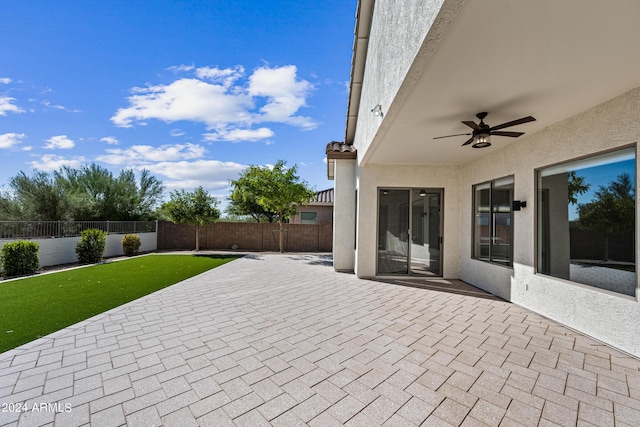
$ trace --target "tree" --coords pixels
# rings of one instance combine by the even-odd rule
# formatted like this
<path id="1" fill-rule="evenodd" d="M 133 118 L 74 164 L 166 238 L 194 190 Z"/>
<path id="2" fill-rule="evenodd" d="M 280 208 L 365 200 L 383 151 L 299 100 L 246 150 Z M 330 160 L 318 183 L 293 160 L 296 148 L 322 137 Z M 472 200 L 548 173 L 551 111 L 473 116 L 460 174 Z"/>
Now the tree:
<path id="1" fill-rule="evenodd" d="M 151 219 L 164 191 L 163 184 L 146 170 L 141 171 L 138 183 L 135 174 L 131 169 L 121 170 L 118 176 L 114 176 L 111 172 L 103 167 L 94 163 L 80 168 L 63 167 L 57 171 L 50 173 L 35 170 L 30 177 L 22 171 L 8 182 L 11 190 L 0 194 L 0 218 L 19 220 L 140 220 Z"/>
<path id="2" fill-rule="evenodd" d="M 22 215 L 20 208 L 12 195 L 8 191 L 1 187 L 0 192 L 0 220 L 16 220 L 21 219 Z"/>
<path id="3" fill-rule="evenodd" d="M 185 190 L 175 191 L 171 193 L 170 200 L 162 205 L 163 210 L 173 223 L 181 223 L 196 225 L 196 237 L 195 250 L 199 251 L 199 228 L 217 220 L 220 216 L 220 211 L 217 209 L 218 201 L 200 186 L 192 192 L 186 192 Z"/>
<path id="4" fill-rule="evenodd" d="M 307 205 L 314 195 L 313 190 L 296 175 L 297 167 L 286 168 L 286 162 L 279 160 L 272 168 L 253 165 L 243 172 L 238 180 L 232 182 L 232 184 L 245 200 L 252 200 L 266 212 L 277 215 L 279 224 L 279 251 L 284 253 L 284 221 L 296 213 L 297 205 Z"/>
<path id="5" fill-rule="evenodd" d="M 77 218 L 85 220 L 138 220 L 152 218 L 154 207 L 160 202 L 164 189 L 162 182 L 153 177 L 147 169 L 142 170 L 138 184 L 134 171 L 130 169 L 122 169 L 117 177 L 102 166 L 93 163 L 78 169 L 64 167 L 54 173 L 60 186 L 64 188 L 75 209 Z"/>
<path id="6" fill-rule="evenodd" d="M 589 190 L 590 184 L 586 183 L 584 177 L 578 177 L 575 171 L 568 171 L 568 203 L 575 205 L 578 203 L 577 196 L 584 193 Z"/>
<path id="7" fill-rule="evenodd" d="M 270 223 L 274 222 L 279 213 L 266 210 L 262 205 L 258 203 L 260 189 L 259 185 L 261 178 L 265 173 L 262 167 L 252 165 L 241 173 L 237 180 L 232 180 L 231 183 L 233 190 L 229 197 L 230 202 L 226 210 L 229 215 L 236 216 L 251 216 L 256 222 L 267 221 Z"/>
<path id="8" fill-rule="evenodd" d="M 579 225 L 584 228 L 603 234 L 604 238 L 604 260 L 608 261 L 608 240 L 610 235 L 635 230 L 635 186 L 629 174 L 623 173 L 607 186 L 600 186 L 596 192 L 594 200 L 588 203 L 578 205 Z"/>
<path id="9" fill-rule="evenodd" d="M 24 215 L 24 219 L 44 221 L 50 221 L 62 219 L 67 219 L 67 215 L 69 204 L 65 197 L 64 191 L 58 184 L 55 178 L 48 173 L 35 170 L 30 177 L 21 171 L 14 177 L 10 179 L 9 184 L 14 195 L 13 200 L 15 204 L 14 211 L 17 211 Z"/>
<path id="10" fill-rule="evenodd" d="M 138 191 L 137 195 L 135 215 L 144 218 L 152 218 L 155 210 L 163 196 L 164 190 L 164 186 L 160 180 L 153 176 L 149 170 L 143 169 L 140 173 Z"/>

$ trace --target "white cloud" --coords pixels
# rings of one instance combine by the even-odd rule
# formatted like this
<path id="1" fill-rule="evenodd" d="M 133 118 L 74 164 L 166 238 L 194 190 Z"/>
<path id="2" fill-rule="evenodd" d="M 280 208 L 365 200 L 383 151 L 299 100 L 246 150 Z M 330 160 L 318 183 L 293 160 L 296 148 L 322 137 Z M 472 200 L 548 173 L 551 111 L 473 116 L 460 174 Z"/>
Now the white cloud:
<path id="1" fill-rule="evenodd" d="M 45 100 L 41 102 L 42 105 L 48 108 L 56 109 L 64 111 L 76 113 L 80 113 L 82 111 L 80 110 L 74 109 L 70 109 L 62 105 L 56 104 L 52 104 L 49 100 Z"/>
<path id="2" fill-rule="evenodd" d="M 217 133 L 228 133 L 238 129 L 250 128 L 252 124 L 269 122 L 290 124 L 305 129 L 311 129 L 317 126 L 316 122 L 307 117 L 296 115 L 299 109 L 306 105 L 306 100 L 313 88 L 313 84 L 298 78 L 296 66 L 271 67 L 265 66 L 257 69 L 243 82 L 244 68 L 240 66 L 223 69 L 208 67 L 195 68 L 194 74 L 198 78 L 181 78 L 169 84 L 149 85 L 143 88 L 137 87 L 131 89 L 132 95 L 127 99 L 129 106 L 118 109 L 111 119 L 114 124 L 121 127 L 128 127 L 145 124 L 147 120 L 156 119 L 171 123 L 181 120 L 204 123 L 209 130 L 213 130 Z M 182 70 L 192 70 L 188 67 L 177 66 Z M 249 133 L 250 138 L 255 138 L 256 133 Z"/>
<path id="3" fill-rule="evenodd" d="M 191 71 L 196 67 L 193 65 L 188 65 L 180 64 L 182 65 L 172 66 L 168 67 L 166 70 L 176 73 L 181 72 L 186 72 Z"/>
<path id="4" fill-rule="evenodd" d="M 213 82 L 220 83 L 226 88 L 230 87 L 234 83 L 243 76 L 245 72 L 244 67 L 240 66 L 235 66 L 237 67 L 224 69 L 205 67 L 200 67 L 195 70 L 196 76 L 201 79 L 207 79 Z"/>
<path id="5" fill-rule="evenodd" d="M 12 82 L 13 81 L 9 78 L 5 77 L 0 77 L 0 84 L 8 84 Z"/>
<path id="6" fill-rule="evenodd" d="M 257 129 L 245 129 L 221 130 L 215 133 L 210 133 L 204 134 L 204 139 L 207 141 L 229 141 L 233 142 L 246 141 L 258 141 L 272 137 L 274 133 L 271 129 L 264 127 Z"/>
<path id="7" fill-rule="evenodd" d="M 170 135 L 174 137 L 180 137 L 185 135 L 185 132 L 177 128 L 175 128 L 170 130 Z"/>
<path id="8" fill-rule="evenodd" d="M 25 134 L 11 133 L 7 133 L 5 134 L 0 134 L 0 148 L 10 148 L 16 145 L 21 143 L 26 136 Z"/>
<path id="9" fill-rule="evenodd" d="M 182 120 L 201 122 L 212 128 L 221 127 L 229 123 L 250 121 L 248 109 L 251 105 L 251 99 L 247 96 L 228 93 L 224 87 L 195 79 L 184 78 L 167 85 L 150 86 L 146 88 L 134 88 L 135 95 L 128 98 L 131 107 L 119 109 L 111 119 L 114 124 L 121 127 L 131 127 L 134 121 L 157 119 L 167 122 Z"/>
<path id="10" fill-rule="evenodd" d="M 187 143 L 186 144 L 163 145 L 156 147 L 145 145 L 135 145 L 125 149 L 106 149 L 104 155 L 97 156 L 96 160 L 112 165 L 145 165 L 156 162 L 164 162 L 172 160 L 188 160 L 201 158 L 206 152 L 205 148 L 199 145 Z"/>
<path id="11" fill-rule="evenodd" d="M 37 169 L 43 171 L 52 171 L 57 170 L 64 166 L 68 166 L 72 168 L 79 168 L 85 161 L 85 157 L 77 157 L 67 158 L 60 156 L 52 154 L 48 154 L 42 156 L 39 160 L 35 161 L 29 163 L 32 169 Z"/>
<path id="12" fill-rule="evenodd" d="M 225 162 L 217 160 L 198 160 L 194 161 L 162 162 L 156 164 L 144 166 L 155 175 L 159 175 L 169 179 L 163 182 L 169 189 L 187 189 L 194 188 L 201 185 L 209 191 L 220 191 L 229 187 L 229 180 L 237 178 L 239 173 L 248 167 L 245 165 L 233 162 Z"/>
<path id="13" fill-rule="evenodd" d="M 7 112 L 20 113 L 24 112 L 23 109 L 13 104 L 16 98 L 8 97 L 0 97 L 0 116 L 6 116 Z"/>
<path id="14" fill-rule="evenodd" d="M 48 144 L 45 145 L 44 148 L 49 149 L 72 149 L 75 145 L 74 141 L 68 138 L 67 135 L 59 135 L 51 137 L 47 140 Z"/>
<path id="15" fill-rule="evenodd" d="M 118 145 L 119 143 L 118 139 L 116 137 L 112 136 L 108 136 L 100 139 L 101 142 L 104 142 L 110 145 Z"/>
<path id="16" fill-rule="evenodd" d="M 326 156 L 325 156 L 322 161 L 324 164 L 327 164 L 328 160 Z"/>
<path id="17" fill-rule="evenodd" d="M 260 122 L 281 122 L 295 125 L 307 129 L 313 129 L 318 125 L 311 118 L 293 115 L 301 108 L 306 105 L 306 99 L 313 87 L 309 82 L 297 79 L 297 68 L 292 65 L 276 68 L 263 67 L 256 69 L 249 79 L 249 94 L 256 97 L 267 97 L 267 103 L 260 108 Z"/>

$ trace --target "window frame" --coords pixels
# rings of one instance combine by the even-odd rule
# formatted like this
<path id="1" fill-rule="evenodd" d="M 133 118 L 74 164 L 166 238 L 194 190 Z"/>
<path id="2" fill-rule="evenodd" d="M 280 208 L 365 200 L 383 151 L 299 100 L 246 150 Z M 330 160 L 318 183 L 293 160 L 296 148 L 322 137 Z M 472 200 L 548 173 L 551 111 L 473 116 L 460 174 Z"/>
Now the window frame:
<path id="1" fill-rule="evenodd" d="M 513 268 L 514 238 L 514 232 L 513 221 L 514 217 L 513 208 L 515 181 L 513 174 L 472 185 L 472 212 L 471 225 L 472 229 L 471 238 L 471 258 L 483 262 L 508 268 Z M 495 215 L 500 212 L 494 211 L 494 191 L 497 183 L 508 181 L 509 179 L 511 187 L 508 202 L 509 214 L 508 218 L 509 234 L 508 262 L 504 262 L 496 261 L 493 253 L 496 247 L 495 238 Z M 477 225 L 478 217 L 477 204 L 478 190 L 489 189 L 489 199 L 488 203 L 489 209 L 489 219 L 488 223 L 489 229 L 488 256 L 483 258 L 481 254 L 476 253 L 477 244 L 476 240 L 477 234 Z"/>
<path id="2" fill-rule="evenodd" d="M 635 286 L 635 294 L 633 295 L 600 287 L 552 274 L 552 273 L 543 269 L 549 270 L 549 254 L 545 258 L 540 254 L 544 247 L 541 221 L 545 220 L 549 224 L 550 218 L 548 213 L 541 211 L 542 206 L 543 188 L 541 184 L 541 179 L 546 176 L 552 176 L 561 172 L 555 174 L 548 172 L 554 170 L 561 171 L 565 169 L 573 171 L 582 169 L 570 169 L 572 165 L 588 164 L 595 161 L 599 157 L 605 158 L 609 156 L 615 157 L 620 153 L 627 151 L 633 152 L 635 164 L 634 181 L 636 196 L 635 227 L 633 240 L 637 242 L 640 231 L 638 220 L 640 213 L 638 209 L 638 197 L 637 193 L 638 185 L 638 148 L 636 143 L 601 151 L 590 153 L 586 155 L 570 158 L 543 166 L 534 169 L 535 197 L 534 238 L 534 274 L 546 277 L 598 291 L 603 291 L 619 297 L 638 299 L 640 295 L 640 288 L 638 284 L 640 277 L 637 271 L 639 249 L 635 247 L 634 256 L 636 271 Z M 546 259 L 547 265 L 543 265 Z"/>
<path id="3" fill-rule="evenodd" d="M 307 212 L 300 212 L 300 223 L 303 224 L 318 224 L 318 213 L 315 211 L 309 211 Z M 311 222 L 307 219 L 306 221 L 304 218 L 305 214 L 310 215 L 308 214 L 312 214 L 314 215 L 313 220 L 313 222 Z"/>

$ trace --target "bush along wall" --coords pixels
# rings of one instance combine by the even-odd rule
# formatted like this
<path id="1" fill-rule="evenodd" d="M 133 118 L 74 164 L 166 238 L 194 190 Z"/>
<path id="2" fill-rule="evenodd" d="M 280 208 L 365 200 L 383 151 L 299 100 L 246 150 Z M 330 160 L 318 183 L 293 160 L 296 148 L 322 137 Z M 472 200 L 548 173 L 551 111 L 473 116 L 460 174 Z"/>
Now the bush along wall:
<path id="1" fill-rule="evenodd" d="M 78 256 L 78 260 L 82 263 L 96 263 L 102 261 L 106 245 L 107 232 L 99 229 L 86 229 L 81 234 L 81 238 L 76 247 L 76 253 Z"/>
<path id="2" fill-rule="evenodd" d="M 2 274 L 7 277 L 34 274 L 39 268 L 39 243 L 23 240 L 5 244 L 2 248 L 1 254 L 2 262 Z"/>
<path id="3" fill-rule="evenodd" d="M 141 245 L 141 239 L 135 234 L 126 234 L 121 241 L 123 253 L 127 256 L 133 256 L 138 254 L 139 249 Z"/>

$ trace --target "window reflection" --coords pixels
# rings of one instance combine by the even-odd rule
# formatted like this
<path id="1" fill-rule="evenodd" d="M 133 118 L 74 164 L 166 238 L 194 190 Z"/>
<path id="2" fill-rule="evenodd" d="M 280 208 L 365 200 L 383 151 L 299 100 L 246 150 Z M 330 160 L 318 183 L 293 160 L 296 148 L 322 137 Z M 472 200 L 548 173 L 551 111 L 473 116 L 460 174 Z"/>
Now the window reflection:
<path id="1" fill-rule="evenodd" d="M 635 295 L 636 289 L 635 254 L 635 193 L 636 171 L 635 147 L 539 170 L 538 175 L 538 253 L 537 272 L 628 295 Z"/>
<path id="2" fill-rule="evenodd" d="M 505 178 L 474 186 L 474 246 L 473 257 L 482 260 L 507 265 L 512 265 L 512 232 L 511 221 L 512 217 L 511 206 L 513 199 L 513 177 Z"/>

